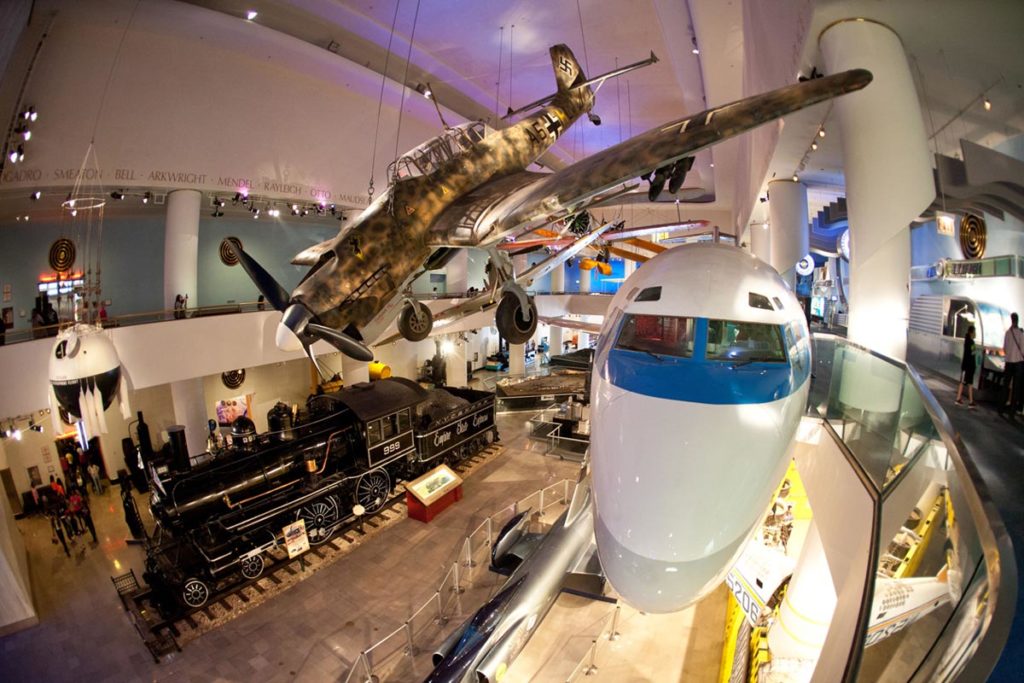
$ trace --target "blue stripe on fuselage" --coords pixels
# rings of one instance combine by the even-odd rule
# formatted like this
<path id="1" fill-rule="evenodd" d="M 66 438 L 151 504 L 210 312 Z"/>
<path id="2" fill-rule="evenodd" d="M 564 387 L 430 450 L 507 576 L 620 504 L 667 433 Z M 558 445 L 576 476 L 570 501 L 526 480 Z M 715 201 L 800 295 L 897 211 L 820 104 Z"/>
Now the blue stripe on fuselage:
<path id="1" fill-rule="evenodd" d="M 656 357 L 647 353 L 615 348 L 609 350 L 607 361 L 600 374 L 613 385 L 626 391 L 656 398 L 716 405 L 764 403 L 779 400 L 793 393 L 807 381 L 810 370 L 810 358 L 806 343 L 798 358 L 790 358 L 786 362 L 738 364 L 730 361 L 710 360 L 704 358 L 704 345 L 701 341 L 701 335 L 706 333 L 706 324 L 697 327 L 698 342 L 692 358 L 665 356 Z"/>

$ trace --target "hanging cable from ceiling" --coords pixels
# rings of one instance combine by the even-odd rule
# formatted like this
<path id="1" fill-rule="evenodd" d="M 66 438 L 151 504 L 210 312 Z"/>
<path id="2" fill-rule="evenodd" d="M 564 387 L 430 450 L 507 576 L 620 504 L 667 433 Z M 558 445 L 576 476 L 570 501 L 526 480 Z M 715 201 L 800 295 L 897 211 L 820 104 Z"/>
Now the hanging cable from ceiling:
<path id="1" fill-rule="evenodd" d="M 582 12 L 580 4 L 580 0 L 577 0 L 577 5 L 578 13 L 584 57 L 584 63 L 587 74 L 591 74 L 589 63 L 584 29 Z"/>
<path id="2" fill-rule="evenodd" d="M 510 29 L 509 52 L 509 91 L 508 100 L 510 109 L 513 101 L 512 97 L 513 93 L 513 81 L 514 77 L 513 62 L 513 41 L 515 24 L 511 24 Z"/>
<path id="3" fill-rule="evenodd" d="M 500 121 L 500 107 L 499 103 L 500 95 L 500 91 L 501 73 L 503 57 L 503 42 L 504 26 L 502 25 L 499 32 L 499 54 L 495 97 L 495 114 L 494 119 L 496 126 L 498 121 Z"/>
<path id="4" fill-rule="evenodd" d="M 368 203 L 372 203 L 374 192 L 374 171 L 377 147 L 379 137 L 383 98 L 393 39 L 396 26 L 400 0 L 396 0 L 391 29 L 386 54 L 384 68 L 381 75 L 381 85 L 378 103 L 378 108 L 375 129 L 375 133 L 372 151 L 371 162 L 369 170 Z"/>
<path id="5" fill-rule="evenodd" d="M 420 7 L 420 0 L 417 0 L 412 27 L 409 39 L 409 45 L 402 83 L 397 130 L 396 134 L 394 159 L 397 159 L 399 155 L 399 147 L 401 136 L 401 130 L 403 118 L 405 96 L 408 89 L 408 73 L 411 60 L 411 53 L 413 48 L 418 19 L 418 15 Z"/>

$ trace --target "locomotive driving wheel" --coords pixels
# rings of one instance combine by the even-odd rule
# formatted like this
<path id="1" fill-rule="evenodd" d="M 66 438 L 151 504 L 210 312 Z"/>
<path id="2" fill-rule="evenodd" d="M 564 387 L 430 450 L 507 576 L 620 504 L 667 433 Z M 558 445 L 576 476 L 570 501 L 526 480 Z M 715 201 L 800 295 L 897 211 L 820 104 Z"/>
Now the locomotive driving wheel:
<path id="1" fill-rule="evenodd" d="M 339 506 L 337 497 L 332 494 L 303 506 L 296 517 L 305 521 L 306 533 L 311 546 L 319 545 L 325 542 L 332 536 L 339 518 Z"/>
<path id="2" fill-rule="evenodd" d="M 181 593 L 181 598 L 186 605 L 192 608 L 197 608 L 201 607 L 207 602 L 210 592 L 206 583 L 199 579 L 195 578 L 190 578 L 184 583 Z"/>
<path id="3" fill-rule="evenodd" d="M 373 514 L 383 506 L 391 490 L 391 483 L 388 473 L 382 469 L 377 469 L 363 475 L 358 482 L 356 489 L 356 502 L 365 509 L 365 514 Z"/>
<path id="4" fill-rule="evenodd" d="M 262 555 L 254 555 L 241 560 L 240 566 L 240 570 L 243 576 L 248 579 L 254 579 L 258 577 L 262 574 L 265 564 L 264 559 Z"/>

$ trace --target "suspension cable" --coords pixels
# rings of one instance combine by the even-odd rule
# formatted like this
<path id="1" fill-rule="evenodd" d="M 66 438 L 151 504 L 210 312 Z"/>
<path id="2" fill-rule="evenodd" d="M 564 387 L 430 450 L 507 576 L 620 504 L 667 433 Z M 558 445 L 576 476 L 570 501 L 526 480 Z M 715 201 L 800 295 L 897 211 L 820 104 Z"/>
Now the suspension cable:
<path id="1" fill-rule="evenodd" d="M 408 88 L 407 84 L 408 76 L 408 72 L 411 60 L 411 53 L 413 48 L 416 29 L 418 21 L 418 15 L 420 7 L 420 0 L 417 1 L 412 28 L 410 35 L 405 68 L 403 76 L 397 129 L 395 143 L 395 158 L 397 160 L 400 141 L 405 96 Z"/>
<path id="2" fill-rule="evenodd" d="M 382 110 L 382 105 L 388 68 L 390 60 L 392 44 L 396 26 L 399 7 L 401 0 L 396 0 L 395 7 L 387 49 L 384 68 L 381 77 L 381 84 L 378 102 L 378 109 L 377 114 L 369 175 L 368 193 L 369 203 L 372 203 L 374 191 L 374 171 Z"/>

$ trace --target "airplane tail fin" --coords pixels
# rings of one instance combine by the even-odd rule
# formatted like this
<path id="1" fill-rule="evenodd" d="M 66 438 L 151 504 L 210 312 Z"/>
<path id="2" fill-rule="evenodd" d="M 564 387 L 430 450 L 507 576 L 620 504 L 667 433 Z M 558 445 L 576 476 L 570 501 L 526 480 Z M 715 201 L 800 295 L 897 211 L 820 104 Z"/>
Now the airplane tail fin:
<path id="1" fill-rule="evenodd" d="M 558 91 L 562 92 L 567 91 L 581 83 L 587 81 L 583 71 L 570 48 L 563 44 L 559 44 L 549 48 Z"/>

